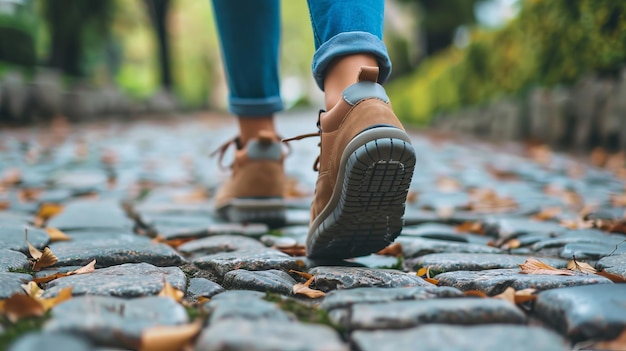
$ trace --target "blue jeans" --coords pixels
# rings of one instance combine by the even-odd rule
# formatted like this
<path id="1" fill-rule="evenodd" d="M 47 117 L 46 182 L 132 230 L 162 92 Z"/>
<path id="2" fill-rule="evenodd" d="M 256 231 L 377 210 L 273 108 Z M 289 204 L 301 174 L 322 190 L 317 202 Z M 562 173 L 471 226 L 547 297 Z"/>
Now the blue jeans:
<path id="1" fill-rule="evenodd" d="M 212 0 L 221 46 L 229 89 L 229 109 L 234 115 L 249 117 L 269 115 L 284 109 L 280 93 L 278 60 L 279 56 L 280 26 L 280 0 Z M 376 57 L 380 68 L 379 82 L 383 82 L 388 78 L 391 71 L 391 63 L 385 46 L 382 40 L 383 26 L 384 0 L 308 0 L 316 51 L 313 58 L 312 68 L 314 77 L 320 89 L 324 90 L 323 83 L 326 72 L 333 60 L 339 57 L 352 54 L 370 54 Z"/>

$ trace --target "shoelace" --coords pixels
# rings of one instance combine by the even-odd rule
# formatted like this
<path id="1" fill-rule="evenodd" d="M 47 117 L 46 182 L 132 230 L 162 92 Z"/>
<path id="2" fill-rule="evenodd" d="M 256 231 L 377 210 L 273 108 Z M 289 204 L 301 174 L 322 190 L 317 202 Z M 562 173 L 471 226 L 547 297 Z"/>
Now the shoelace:
<path id="1" fill-rule="evenodd" d="M 239 136 L 237 136 L 227 141 L 216 149 L 216 150 L 209 154 L 209 157 L 214 157 L 218 154 L 218 164 L 221 170 L 227 170 L 228 168 L 232 168 L 232 164 L 228 167 L 223 166 L 223 159 L 226 152 L 230 147 L 231 145 L 235 145 L 237 150 L 243 149 L 240 141 Z M 287 155 L 291 154 L 292 150 L 290 145 L 284 140 L 279 137 L 280 141 L 287 147 Z"/>
<path id="2" fill-rule="evenodd" d="M 314 133 L 309 133 L 286 139 L 282 139 L 282 142 L 286 143 L 288 145 L 287 143 L 291 141 L 295 141 L 300 140 L 307 138 L 314 137 L 320 137 L 320 142 L 318 143 L 318 147 L 321 147 L 321 136 L 322 132 L 321 129 L 320 120 L 321 114 L 325 112 L 325 110 L 319 110 L 318 115 L 318 120 L 317 125 L 318 131 Z M 319 172 L 320 160 L 321 153 L 320 151 L 320 155 L 318 155 L 313 165 L 313 170 L 317 172 Z"/>

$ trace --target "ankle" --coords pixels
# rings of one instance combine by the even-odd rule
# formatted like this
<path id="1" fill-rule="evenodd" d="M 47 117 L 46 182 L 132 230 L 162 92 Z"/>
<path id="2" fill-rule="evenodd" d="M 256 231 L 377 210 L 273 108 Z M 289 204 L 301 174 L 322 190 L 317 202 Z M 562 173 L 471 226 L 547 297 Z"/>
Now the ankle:
<path id="1" fill-rule="evenodd" d="M 239 132 L 239 139 L 241 146 L 244 146 L 249 140 L 257 138 L 260 132 L 264 131 L 276 134 L 276 130 L 273 116 L 269 115 L 270 116 L 238 116 Z"/>
<path id="2" fill-rule="evenodd" d="M 342 57 L 338 59 L 332 64 L 328 70 L 324 81 L 325 103 L 327 110 L 331 109 L 341 98 L 342 92 L 349 86 L 357 82 L 358 75 L 362 66 L 374 66 L 378 67 L 378 63 L 375 57 L 369 54 L 356 54 Z"/>

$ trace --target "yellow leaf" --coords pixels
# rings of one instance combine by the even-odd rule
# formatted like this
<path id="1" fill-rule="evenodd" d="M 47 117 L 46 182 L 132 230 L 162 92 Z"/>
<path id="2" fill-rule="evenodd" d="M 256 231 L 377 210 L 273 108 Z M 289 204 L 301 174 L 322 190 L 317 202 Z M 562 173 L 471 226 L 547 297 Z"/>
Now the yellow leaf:
<path id="1" fill-rule="evenodd" d="M 40 299 L 44 291 L 40 288 L 36 282 L 32 281 L 31 281 L 26 284 L 21 285 L 21 287 L 25 290 L 26 294 L 36 299 Z"/>
<path id="2" fill-rule="evenodd" d="M 178 302 L 180 302 L 184 296 L 184 292 L 181 291 L 173 287 L 169 282 L 164 279 L 164 282 L 163 287 L 161 291 L 158 296 L 167 297 L 169 297 L 173 299 Z"/>
<path id="3" fill-rule="evenodd" d="M 44 268 L 54 265 L 58 260 L 58 259 L 52 252 L 49 248 L 50 247 L 45 247 L 43 252 L 40 258 L 35 260 L 33 263 L 32 268 L 34 271 L 38 271 Z"/>
<path id="4" fill-rule="evenodd" d="M 626 350 L 626 329 L 624 329 L 617 338 L 609 341 L 602 341 L 597 343 L 593 345 L 593 349 L 604 350 L 617 351 L 621 351 Z"/>
<path id="5" fill-rule="evenodd" d="M 36 299 L 30 296 L 19 293 L 16 293 L 4 301 L 4 313 L 12 323 L 24 318 L 44 316 L 45 310 L 41 303 Z"/>
<path id="6" fill-rule="evenodd" d="M 314 278 L 312 275 L 307 282 L 303 283 L 298 283 L 293 286 L 292 290 L 295 295 L 302 295 L 306 296 L 310 298 L 319 298 L 325 296 L 325 292 L 313 289 L 312 289 L 308 286 L 313 282 Z"/>
<path id="7" fill-rule="evenodd" d="M 493 296 L 495 298 L 504 300 L 512 303 L 515 304 L 515 289 L 511 287 L 507 287 L 503 293 Z"/>
<path id="8" fill-rule="evenodd" d="M 60 230 L 56 228 L 50 227 L 45 228 L 45 230 L 48 234 L 51 242 L 66 241 L 68 241 L 72 239 L 64 233 Z"/>
<path id="9" fill-rule="evenodd" d="M 64 208 L 61 204 L 51 203 L 42 203 L 39 208 L 36 215 L 36 219 L 40 221 L 40 223 L 45 223 L 49 219 L 57 215 L 62 212 Z"/>
<path id="10" fill-rule="evenodd" d="M 429 276 L 429 267 L 422 267 L 417 271 L 416 275 L 421 277 L 428 276 Z"/>
<path id="11" fill-rule="evenodd" d="M 542 262 L 535 258 L 530 258 L 526 259 L 525 263 L 519 265 L 520 269 L 521 269 L 520 273 L 525 274 L 550 275 L 575 275 L 572 271 L 564 269 L 557 269 Z"/>
<path id="12" fill-rule="evenodd" d="M 199 296 L 197 299 L 197 303 L 199 304 L 203 304 L 208 302 L 212 300 L 211 299 L 203 296 Z"/>
<path id="13" fill-rule="evenodd" d="M 42 299 L 40 300 L 42 305 L 46 311 L 63 302 L 68 300 L 72 298 L 72 288 L 71 286 L 61 290 L 56 297 L 46 299 Z"/>
<path id="14" fill-rule="evenodd" d="M 199 320 L 190 324 L 175 326 L 157 326 L 145 329 L 142 333 L 140 351 L 159 351 L 182 350 L 191 343 L 201 330 L 203 321 Z"/>
<path id="15" fill-rule="evenodd" d="M 569 270 L 581 272 L 589 274 L 594 274 L 597 272 L 595 268 L 589 264 L 584 262 L 578 262 L 574 259 L 568 262 L 567 267 Z"/>

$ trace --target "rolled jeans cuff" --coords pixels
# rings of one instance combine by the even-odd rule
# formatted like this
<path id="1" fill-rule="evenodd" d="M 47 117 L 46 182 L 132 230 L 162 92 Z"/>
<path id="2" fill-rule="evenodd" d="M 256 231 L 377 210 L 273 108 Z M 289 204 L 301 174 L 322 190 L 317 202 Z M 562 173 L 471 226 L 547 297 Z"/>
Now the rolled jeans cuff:
<path id="1" fill-rule="evenodd" d="M 354 54 L 370 54 L 374 56 L 378 62 L 380 71 L 379 73 L 378 82 L 382 84 L 389 78 L 391 71 L 391 64 L 386 47 L 382 40 L 372 34 L 365 32 L 345 32 L 336 35 L 326 42 L 321 45 L 314 54 L 312 68 L 315 81 L 320 89 L 324 91 L 324 79 L 330 64 L 338 57 Z"/>
<path id="2" fill-rule="evenodd" d="M 233 114 L 240 117 L 260 117 L 270 115 L 283 110 L 283 103 L 280 96 L 274 96 L 276 97 L 254 98 L 241 98 L 229 97 L 229 111 Z"/>

